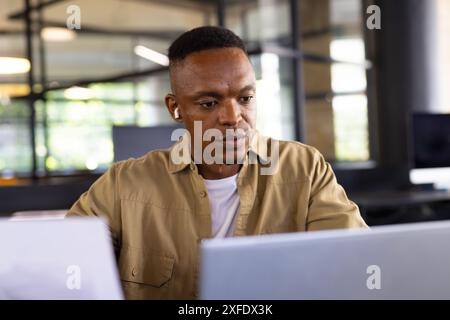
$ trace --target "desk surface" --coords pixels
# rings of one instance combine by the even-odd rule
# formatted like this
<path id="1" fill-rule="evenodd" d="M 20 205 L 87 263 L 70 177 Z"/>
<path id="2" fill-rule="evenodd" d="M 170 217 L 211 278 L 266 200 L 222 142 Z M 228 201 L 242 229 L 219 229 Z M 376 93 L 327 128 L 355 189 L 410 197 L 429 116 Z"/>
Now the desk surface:
<path id="1" fill-rule="evenodd" d="M 356 192 L 349 195 L 350 199 L 360 206 L 369 207 L 390 207 L 408 205 L 413 205 L 445 201 L 450 201 L 450 190 L 436 190 L 434 191 L 391 191 L 369 192 Z"/>

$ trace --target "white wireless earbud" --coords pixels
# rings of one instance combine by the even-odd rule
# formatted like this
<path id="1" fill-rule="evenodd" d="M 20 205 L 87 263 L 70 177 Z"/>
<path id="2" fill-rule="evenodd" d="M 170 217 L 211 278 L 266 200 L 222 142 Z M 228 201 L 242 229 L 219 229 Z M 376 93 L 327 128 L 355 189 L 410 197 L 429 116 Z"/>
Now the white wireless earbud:
<path id="1" fill-rule="evenodd" d="M 179 119 L 180 117 L 178 106 L 176 109 L 175 107 L 174 114 L 175 119 Z"/>

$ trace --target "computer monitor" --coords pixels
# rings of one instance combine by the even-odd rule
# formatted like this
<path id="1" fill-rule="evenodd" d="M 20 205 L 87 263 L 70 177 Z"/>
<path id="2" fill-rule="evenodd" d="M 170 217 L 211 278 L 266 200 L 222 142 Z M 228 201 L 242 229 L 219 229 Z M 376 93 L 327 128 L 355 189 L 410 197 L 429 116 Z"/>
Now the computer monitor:
<path id="1" fill-rule="evenodd" d="M 108 228 L 102 220 L 94 218 L 71 218 L 62 220 L 31 221 L 18 221 L 0 220 L 0 299 L 107 299 L 115 300 L 123 297 Z"/>
<path id="2" fill-rule="evenodd" d="M 450 222 L 430 222 L 422 223 L 376 227 L 369 230 L 347 230 L 325 231 L 204 240 L 201 245 L 200 298 L 205 299 L 445 299 L 450 299 Z"/>
<path id="3" fill-rule="evenodd" d="M 417 113 L 413 115 L 413 124 L 412 122 L 413 133 L 414 164 L 415 168 L 435 168 L 450 167 L 450 114 L 435 114 Z"/>
<path id="4" fill-rule="evenodd" d="M 176 129 L 182 127 L 175 125 L 165 125 L 163 126 L 144 127 L 130 126 L 113 126 L 112 132 L 113 136 L 114 156 L 114 160 L 115 162 L 128 159 L 132 157 L 136 158 L 141 156 L 152 150 L 169 148 L 175 142 L 171 140 L 172 132 Z"/>

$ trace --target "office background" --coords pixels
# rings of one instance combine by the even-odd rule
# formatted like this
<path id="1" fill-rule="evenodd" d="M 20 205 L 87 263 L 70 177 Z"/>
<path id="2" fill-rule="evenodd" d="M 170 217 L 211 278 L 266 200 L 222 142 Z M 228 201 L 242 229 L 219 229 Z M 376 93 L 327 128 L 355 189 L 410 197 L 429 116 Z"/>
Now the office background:
<path id="1" fill-rule="evenodd" d="M 183 32 L 201 25 L 218 25 L 227 27 L 242 37 L 246 44 L 257 74 L 258 128 L 262 133 L 278 138 L 299 140 L 318 148 L 332 165 L 339 181 L 358 205 L 370 225 L 432 220 L 450 218 L 450 66 L 450 0 L 244 0 L 101 0 L 97 1 L 31 0 L 0 0 L 0 214 L 6 216 L 30 210 L 65 210 L 115 161 L 161 144 L 161 133 L 174 125 L 164 105 L 164 96 L 170 89 L 167 67 L 163 58 L 170 43 Z M 381 29 L 369 29 L 366 22 L 373 14 L 366 11 L 371 4 L 381 8 Z M 71 4 L 80 9 L 80 30 L 67 28 Z M 124 139 L 135 143 L 123 151 Z"/>

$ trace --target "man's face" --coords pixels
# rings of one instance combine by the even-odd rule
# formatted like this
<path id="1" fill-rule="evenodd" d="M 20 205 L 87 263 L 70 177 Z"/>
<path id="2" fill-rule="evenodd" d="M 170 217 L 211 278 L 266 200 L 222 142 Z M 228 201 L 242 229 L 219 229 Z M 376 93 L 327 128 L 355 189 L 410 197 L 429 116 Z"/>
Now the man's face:
<path id="1" fill-rule="evenodd" d="M 244 52 L 237 48 L 223 48 L 206 50 L 190 54 L 182 61 L 173 67 L 171 71 L 171 79 L 173 94 L 166 97 L 166 103 L 172 114 L 174 108 L 178 107 L 182 121 L 194 141 L 194 121 L 200 121 L 202 125 L 202 136 L 206 130 L 214 128 L 220 130 L 225 138 L 230 129 L 246 132 L 244 137 L 230 140 L 223 144 L 223 155 L 227 157 L 237 158 L 237 149 L 247 151 L 249 140 L 249 135 L 255 127 L 256 114 L 255 77 L 252 65 Z M 202 151 L 211 142 L 202 141 Z"/>

